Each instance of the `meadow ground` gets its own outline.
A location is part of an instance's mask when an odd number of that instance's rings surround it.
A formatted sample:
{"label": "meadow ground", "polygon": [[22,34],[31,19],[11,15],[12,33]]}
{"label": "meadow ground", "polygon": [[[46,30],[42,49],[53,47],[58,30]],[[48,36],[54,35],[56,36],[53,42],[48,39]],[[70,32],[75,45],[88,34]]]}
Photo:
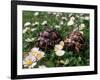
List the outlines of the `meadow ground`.
{"label": "meadow ground", "polygon": [[[23,11],[23,35],[22,33],[23,37],[23,68],[33,68],[50,67],[61,67],[78,66],[88,66],[89,64],[89,26],[90,28],[89,23],[90,19],[89,18],[89,14],[73,13],[53,12],[46,12],[28,11]],[[72,32],[76,30],[81,31],[84,37],[84,46],[77,54],[77,51],[72,50],[68,50],[64,48],[62,53],[60,53],[57,55],[54,49],[44,50],[44,51],[39,48],[38,50],[35,49],[36,51],[44,53],[42,54],[44,55],[37,56],[38,60],[35,60],[36,55],[31,55],[34,56],[30,58],[29,56],[32,51],[32,48],[34,48],[36,44],[40,33],[45,31],[47,28],[54,29],[60,34],[62,40],[60,41],[64,41],[65,38]],[[33,52],[34,54],[34,51]]]}

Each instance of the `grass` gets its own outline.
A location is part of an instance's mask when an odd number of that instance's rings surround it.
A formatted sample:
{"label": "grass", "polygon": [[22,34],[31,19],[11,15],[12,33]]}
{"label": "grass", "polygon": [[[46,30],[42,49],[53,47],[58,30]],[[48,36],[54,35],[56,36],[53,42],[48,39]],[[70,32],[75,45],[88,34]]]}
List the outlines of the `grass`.
{"label": "grass", "polygon": [[[31,24],[37,22],[39,22],[39,24],[35,26],[29,25],[30,26],[26,26],[30,28],[30,29],[35,28],[37,29],[33,31],[28,30],[27,32],[22,34],[23,36],[23,55],[25,55],[29,53],[31,49],[35,46],[38,36],[39,33],[42,32],[48,27],[56,29],[60,34],[62,37],[63,40],[67,35],[68,37],[69,33],[73,31],[73,29],[77,28],[80,24],[85,24],[86,27],[82,30],[84,33],[85,43],[84,43],[85,45],[83,49],[81,50],[79,54],[77,52],[65,50],[65,54],[64,55],[60,57],[56,56],[55,52],[53,51],[55,50],[46,51],[45,55],[44,59],[43,57],[40,61],[38,61],[36,66],[34,67],[37,68],[42,65],[45,65],[47,67],[60,67],[77,66],[85,66],[89,65],[90,61],[88,60],[90,59],[89,56],[89,20],[85,19],[86,16],[89,17],[89,14],[73,13],[63,13],[47,12],[39,12],[38,11],[39,15],[33,15],[37,12],[35,11],[23,11],[23,30],[26,28],[24,25],[26,22],[30,22]],[[67,24],[70,19],[73,16],[75,19],[75,23],[73,25],[69,26]],[[31,39],[31,38],[35,38],[35,40],[31,42],[24,41],[28,38]],[[47,25],[42,25],[43,21],[47,21]],[[66,17],[67,20],[62,20],[62,17]],[[57,25],[61,27],[60,28],[56,28],[55,26]],[[61,21],[63,21],[63,26],[61,23],[60,25]],[[65,62],[65,63],[60,62],[61,60]]]}

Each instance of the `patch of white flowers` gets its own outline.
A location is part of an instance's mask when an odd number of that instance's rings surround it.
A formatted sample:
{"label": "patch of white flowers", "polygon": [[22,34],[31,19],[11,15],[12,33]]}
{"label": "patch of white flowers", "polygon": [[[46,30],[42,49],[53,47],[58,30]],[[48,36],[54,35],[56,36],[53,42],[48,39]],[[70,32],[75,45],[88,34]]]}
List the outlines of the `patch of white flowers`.
{"label": "patch of white flowers", "polygon": [[39,22],[36,22],[32,23],[32,26],[36,26],[39,25]]}
{"label": "patch of white flowers", "polygon": [[89,20],[91,18],[89,16],[85,16],[84,18],[85,20]]}
{"label": "patch of white flowers", "polygon": [[39,12],[36,12],[35,11],[34,16],[38,16],[39,14]]}
{"label": "patch of white flowers", "polygon": [[56,55],[59,56],[63,56],[65,52],[66,51],[62,50],[64,46],[64,42],[62,40],[59,44],[55,45],[54,50]]}
{"label": "patch of white flowers", "polygon": [[72,16],[70,19],[71,20],[73,20],[74,22],[75,18],[75,17]]}
{"label": "patch of white flowers", "polygon": [[31,29],[29,27],[25,27],[27,28],[23,29],[23,33],[25,33],[29,30]]}
{"label": "patch of white flowers", "polygon": [[60,28],[60,26],[59,25],[55,25],[55,28]]}
{"label": "patch of white flowers", "polygon": [[78,31],[83,35],[84,34],[83,31]]}
{"label": "patch of white flowers", "polygon": [[74,14],[72,13],[70,13],[68,16],[69,17],[70,17]]}
{"label": "patch of white flowers", "polygon": [[30,26],[32,24],[30,22],[26,22],[24,25],[24,27]]}
{"label": "patch of white flowers", "polygon": [[32,28],[31,31],[35,31],[37,28]]}
{"label": "patch of white flowers", "polygon": [[27,42],[32,42],[36,39],[34,38],[30,38],[32,39],[28,38],[24,40]]}
{"label": "patch of white flowers", "polygon": [[81,23],[78,28],[77,26],[73,31],[77,31],[78,29],[83,35],[83,31],[82,30],[86,27],[84,23]]}
{"label": "patch of white flowers", "polygon": [[86,27],[85,24],[83,24],[83,23],[79,25],[79,30],[82,30]]}
{"label": "patch of white flowers", "polygon": [[44,57],[45,53],[44,52],[39,50],[40,49],[35,47],[34,48],[33,47],[29,53],[29,54],[23,61],[24,68],[25,67],[32,68],[37,64],[37,60],[38,61]]}
{"label": "patch of white flowers", "polygon": [[66,65],[69,64],[69,59],[64,60],[66,61],[62,60],[58,61],[62,64]]}
{"label": "patch of white flowers", "polygon": [[74,23],[75,17],[71,17],[67,24],[69,26],[74,25]]}
{"label": "patch of white flowers", "polygon": [[41,24],[42,26],[43,24],[43,26],[47,24],[47,21],[43,21]]}
{"label": "patch of white flowers", "polygon": [[65,21],[67,21],[67,18],[65,17],[60,18]]}

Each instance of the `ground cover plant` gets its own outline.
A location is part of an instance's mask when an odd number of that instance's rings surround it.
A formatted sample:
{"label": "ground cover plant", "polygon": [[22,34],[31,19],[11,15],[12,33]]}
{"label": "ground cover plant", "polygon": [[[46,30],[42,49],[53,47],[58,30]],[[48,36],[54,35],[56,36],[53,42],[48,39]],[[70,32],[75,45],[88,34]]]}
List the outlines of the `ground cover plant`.
{"label": "ground cover plant", "polygon": [[90,21],[89,14],[80,13],[76,13],[52,12],[47,12],[29,11],[23,11],[22,22],[23,25],[22,30],[23,30],[22,34],[23,38],[22,37],[23,49],[23,68],[29,69],[38,68],[42,68],[57,67],[61,67],[78,66],[88,66],[89,64],[89,26],[90,28],[89,21]]}

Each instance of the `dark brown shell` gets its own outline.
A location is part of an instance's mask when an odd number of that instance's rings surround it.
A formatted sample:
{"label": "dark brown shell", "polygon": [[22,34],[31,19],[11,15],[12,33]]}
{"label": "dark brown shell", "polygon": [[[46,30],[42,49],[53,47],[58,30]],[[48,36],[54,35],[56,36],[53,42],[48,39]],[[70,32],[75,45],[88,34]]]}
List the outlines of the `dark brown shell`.
{"label": "dark brown shell", "polygon": [[79,52],[82,47],[84,43],[84,38],[83,34],[77,31],[75,31],[70,34],[69,35],[64,41],[65,45],[65,49],[66,48],[70,50],[73,50],[79,53]]}
{"label": "dark brown shell", "polygon": [[41,49],[53,49],[56,43],[57,45],[61,40],[61,36],[60,35],[56,30],[52,29],[48,29],[43,32],[40,32],[37,43],[37,46]]}

